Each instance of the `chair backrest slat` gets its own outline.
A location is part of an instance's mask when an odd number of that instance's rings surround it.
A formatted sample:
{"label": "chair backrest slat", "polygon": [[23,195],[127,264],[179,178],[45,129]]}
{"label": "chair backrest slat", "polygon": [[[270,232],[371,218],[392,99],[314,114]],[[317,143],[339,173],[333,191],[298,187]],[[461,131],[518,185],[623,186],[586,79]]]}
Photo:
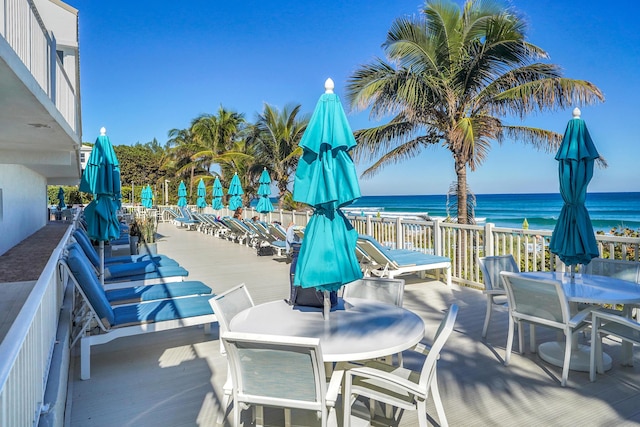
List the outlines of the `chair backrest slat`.
{"label": "chair backrest slat", "polygon": [[325,402],[326,390],[325,373],[319,339],[315,338],[307,338],[276,336],[243,333],[225,332],[222,337],[228,352],[228,356],[234,381],[234,405],[241,402],[320,411],[326,420]]}
{"label": "chair backrest slat", "polygon": [[506,272],[502,272],[503,283],[505,287],[509,301],[510,311],[518,317],[538,318],[549,322],[559,328],[563,328],[563,325],[568,323],[570,319],[570,313],[567,299],[560,281],[550,280],[544,280],[519,276],[515,273]]}
{"label": "chair backrest slat", "polygon": [[349,283],[345,285],[343,293],[343,298],[358,298],[374,300],[402,307],[404,288],[405,283],[404,279],[391,279],[371,277],[366,277]]}
{"label": "chair backrest slat", "polygon": [[582,267],[582,273],[611,277],[636,283],[640,283],[640,262],[624,260],[618,260],[599,258],[593,258],[590,263]]}
{"label": "chair backrest slat", "polygon": [[234,316],[246,309],[253,307],[254,305],[253,301],[244,283],[242,283],[212,298],[210,302],[219,323],[221,333],[225,332],[229,330],[229,325]]}
{"label": "chair backrest slat", "polygon": [[479,264],[483,277],[486,290],[504,290],[500,274],[502,271],[515,272],[519,272],[519,268],[512,255],[510,255],[479,257]]}

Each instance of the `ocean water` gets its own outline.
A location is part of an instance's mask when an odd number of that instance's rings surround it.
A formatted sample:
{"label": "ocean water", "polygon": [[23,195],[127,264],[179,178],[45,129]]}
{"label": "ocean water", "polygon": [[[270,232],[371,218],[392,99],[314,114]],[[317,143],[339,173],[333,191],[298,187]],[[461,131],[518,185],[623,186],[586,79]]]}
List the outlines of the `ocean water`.
{"label": "ocean water", "polygon": [[[477,194],[476,201],[475,216],[479,223],[490,222],[500,227],[521,228],[526,217],[530,229],[553,230],[563,204],[560,194],[551,192],[550,194]],[[371,215],[394,216],[415,217],[421,215],[428,215],[435,218],[446,218],[446,195],[404,195],[402,196],[364,196],[345,209],[349,213],[359,215]],[[593,223],[594,230],[608,232],[614,227],[624,227],[636,230],[640,230],[640,192],[627,192],[625,193],[588,193],[586,205]]]}

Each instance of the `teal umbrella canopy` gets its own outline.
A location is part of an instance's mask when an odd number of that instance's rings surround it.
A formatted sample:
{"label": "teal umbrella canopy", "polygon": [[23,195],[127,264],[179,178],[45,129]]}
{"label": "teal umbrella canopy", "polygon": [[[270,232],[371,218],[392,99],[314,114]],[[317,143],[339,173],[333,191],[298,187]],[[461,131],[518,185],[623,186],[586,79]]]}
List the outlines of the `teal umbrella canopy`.
{"label": "teal umbrella canopy", "polygon": [[142,206],[148,209],[152,208],[153,204],[153,192],[149,184],[142,190],[141,195],[141,200]]}
{"label": "teal umbrella canopy", "polygon": [[180,208],[181,207],[187,206],[187,199],[186,201],[187,194],[186,187],[183,181],[181,181],[179,185],[178,192],[178,200],[177,204]]}
{"label": "teal umbrella canopy", "polygon": [[294,285],[306,288],[312,287],[324,291],[334,291],[339,289],[342,285],[361,278],[362,274],[355,253],[357,232],[339,208],[348,205],[361,196],[355,166],[348,152],[356,143],[338,96],[333,93],[333,82],[329,78],[325,84],[326,93],[321,96],[318,102],[300,143],[304,151],[297,168],[294,184],[293,200],[314,206],[314,212],[307,226],[297,262]]}
{"label": "teal umbrella canopy", "polygon": [[238,175],[235,173],[231,181],[230,186],[227,192],[227,195],[230,196],[229,201],[229,210],[235,210],[238,208],[242,207],[242,199],[241,195],[244,194]]}
{"label": "teal umbrella canopy", "polygon": [[212,196],[213,194],[212,207],[213,209],[218,210],[222,209],[223,207],[222,201],[223,193],[222,187],[219,178],[216,176],[213,187]]}
{"label": "teal umbrella canopy", "polygon": [[94,194],[94,200],[84,209],[86,218],[89,238],[102,242],[120,237],[120,227],[116,212],[120,206],[119,200],[121,191],[119,162],[104,128],[102,128],[90,155],[80,183],[80,191]]}
{"label": "teal umbrella canopy", "polygon": [[271,187],[270,189],[271,180],[268,172],[265,167],[260,177],[259,182],[258,194],[260,197],[256,209],[260,213],[267,213],[273,211],[273,206],[269,197],[271,193]]}
{"label": "teal umbrella canopy", "polygon": [[207,204],[205,200],[206,194],[206,187],[202,178],[199,182],[197,189],[197,195],[198,197],[196,202],[196,206],[199,208],[203,208],[207,206]]}
{"label": "teal umbrella canopy", "polygon": [[574,118],[569,121],[561,145],[555,158],[558,160],[560,190],[564,203],[550,241],[549,250],[558,256],[566,265],[587,264],[594,258],[599,256],[598,248],[589,214],[585,205],[588,185],[592,178],[595,159],[600,157],[590,136],[585,123],[580,117],[580,111],[576,108],[574,112]]}
{"label": "teal umbrella canopy", "polygon": [[65,194],[64,189],[61,187],[59,187],[59,189],[57,197],[59,202],[58,204],[58,208],[61,210],[66,208],[66,205],[64,200]]}

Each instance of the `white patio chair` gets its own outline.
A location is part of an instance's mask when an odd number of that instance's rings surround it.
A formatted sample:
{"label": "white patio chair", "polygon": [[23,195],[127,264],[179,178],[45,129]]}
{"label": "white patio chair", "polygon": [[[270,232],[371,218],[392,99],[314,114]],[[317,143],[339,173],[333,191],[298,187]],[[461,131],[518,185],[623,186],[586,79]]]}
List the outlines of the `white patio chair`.
{"label": "white patio chair", "polygon": [[377,401],[404,410],[418,410],[419,426],[427,426],[426,404],[430,392],[432,393],[441,427],[448,425],[437,384],[437,362],[440,352],[451,333],[458,313],[458,306],[453,304],[442,321],[435,335],[433,344],[430,349],[423,346],[422,351],[426,356],[421,371],[414,371],[400,367],[396,367],[380,362],[367,362],[364,367],[353,368],[345,372],[345,380],[343,400],[344,408],[344,426],[351,426],[351,407],[357,395],[370,398],[372,418],[374,410],[373,402]]}
{"label": "white patio chair", "polygon": [[483,291],[487,298],[487,302],[485,318],[481,337],[486,338],[487,333],[492,313],[494,308],[503,311],[508,311],[508,303],[505,290],[500,277],[500,272],[504,271],[515,272],[519,272],[519,268],[512,255],[479,257],[479,264],[483,277],[485,288]]}
{"label": "white patio chair", "polygon": [[[584,274],[588,274],[612,277],[638,284],[638,292],[640,292],[640,262],[627,260],[619,260],[600,258],[593,258],[590,263],[581,267],[581,272]],[[637,311],[640,305],[634,304],[629,309],[634,309]],[[620,312],[616,310],[606,310],[613,314],[620,314]],[[635,318],[638,319],[637,313]]]}
{"label": "white patio chair", "polygon": [[[224,333],[229,331],[229,325],[234,316],[246,309],[253,307],[254,303],[244,283],[242,283],[210,299],[209,302],[213,310],[216,314],[219,326],[219,337]],[[224,396],[223,399],[222,410],[219,414],[218,420],[218,424],[221,424],[225,417],[228,408],[231,403],[233,394],[233,385],[230,365],[228,365],[227,378],[223,387]],[[220,353],[226,356],[226,349],[221,338],[220,339]]]}
{"label": "white patio chair", "polygon": [[612,335],[632,344],[640,345],[640,323],[621,316],[598,310],[592,311],[592,330],[590,360],[590,381],[596,381],[596,367],[599,374],[604,372],[603,361],[602,336],[607,335]]}
{"label": "white patio chair", "polygon": [[343,289],[343,298],[357,298],[373,300],[402,307],[404,288],[405,283],[404,279],[393,279],[370,277],[365,277],[346,284]]}
{"label": "white patio chair", "polygon": [[314,411],[321,426],[337,425],[335,405],[340,389],[342,371],[334,371],[328,387],[326,383],[325,370],[319,339],[226,332],[221,336],[226,346],[233,379],[234,425],[239,427],[241,406],[264,406],[285,408],[285,426],[291,426],[291,410],[296,409],[310,411]]}
{"label": "white patio chair", "polygon": [[[365,277],[346,284],[343,288],[343,298],[347,300],[350,298],[358,298],[372,300],[394,305],[402,308],[405,279],[392,279],[373,277]],[[397,353],[398,365],[402,365],[402,353]],[[383,359],[390,364],[392,361],[392,354]]]}
{"label": "white patio chair", "polygon": [[588,307],[571,317],[569,304],[560,281],[535,279],[520,276],[518,273],[500,272],[509,302],[509,328],[505,361],[505,366],[509,365],[512,348],[515,325],[518,323],[520,352],[524,352],[524,333],[522,322],[530,323],[530,344],[532,351],[536,353],[535,330],[535,324],[561,330],[565,336],[565,349],[561,385],[565,387],[568,376],[572,347],[572,334],[588,326],[587,319],[594,307]]}

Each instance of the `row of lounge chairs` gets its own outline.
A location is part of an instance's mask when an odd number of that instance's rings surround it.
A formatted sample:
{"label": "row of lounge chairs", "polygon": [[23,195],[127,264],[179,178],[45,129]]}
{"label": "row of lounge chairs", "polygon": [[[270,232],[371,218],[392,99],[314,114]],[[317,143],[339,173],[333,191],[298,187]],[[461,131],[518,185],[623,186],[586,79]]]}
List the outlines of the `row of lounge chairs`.
{"label": "row of lounge chairs", "polygon": [[[401,275],[417,273],[423,276],[427,271],[433,270],[437,273],[444,269],[446,283],[451,286],[451,260],[446,257],[427,254],[411,250],[386,248],[371,236],[359,235],[357,243],[356,254],[365,276],[372,275],[391,278]],[[194,229],[256,248],[260,254],[261,249],[266,247],[272,248],[280,257],[287,248],[286,239],[286,231],[276,224],[270,224],[263,222],[243,221],[229,217],[217,218],[211,214],[200,214],[185,208],[181,211],[183,216],[188,218],[189,224],[196,223]],[[297,240],[302,240],[304,236],[304,230],[297,227],[295,231]],[[177,217],[173,222],[180,226],[186,224]]]}
{"label": "row of lounge chairs", "polygon": [[256,222],[228,217],[218,217],[214,215],[194,212],[184,206],[179,212],[167,208],[167,215],[172,217],[171,222],[179,227],[184,227],[190,230],[196,230],[255,248],[259,254],[265,252],[263,248],[268,248],[278,256],[282,256],[285,252],[286,247],[285,236],[286,232],[276,224],[270,224],[262,221]]}
{"label": "row of lounge chairs", "polygon": [[59,272],[65,286],[71,281],[76,291],[73,313],[74,327],[71,346],[80,341],[81,379],[90,379],[90,350],[92,346],[107,343],[117,338],[196,325],[205,325],[205,332],[209,333],[211,323],[218,322],[209,303],[212,293],[212,288],[199,281],[185,281],[189,273],[174,260],[162,255],[132,255],[105,259],[105,287],[100,284],[98,255],[85,232],[79,227],[73,234],[73,241],[65,249],[65,254],[59,262]]}

